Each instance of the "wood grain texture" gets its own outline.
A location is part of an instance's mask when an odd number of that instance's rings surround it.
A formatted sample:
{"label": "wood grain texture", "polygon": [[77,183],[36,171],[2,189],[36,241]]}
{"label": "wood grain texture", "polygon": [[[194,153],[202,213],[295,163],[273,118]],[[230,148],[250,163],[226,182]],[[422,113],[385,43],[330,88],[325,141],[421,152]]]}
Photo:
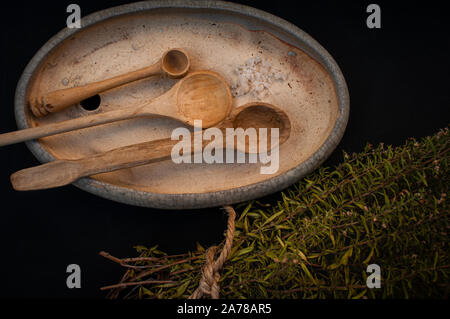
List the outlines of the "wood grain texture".
{"label": "wood grain texture", "polygon": [[58,160],[38,166],[19,171],[11,175],[11,182],[14,189],[22,191],[53,188],[69,184],[82,177],[105,172],[113,171],[119,169],[147,164],[161,160],[170,158],[170,153],[171,149],[176,142],[169,139],[163,139],[124,147],[94,156],[78,160]]}

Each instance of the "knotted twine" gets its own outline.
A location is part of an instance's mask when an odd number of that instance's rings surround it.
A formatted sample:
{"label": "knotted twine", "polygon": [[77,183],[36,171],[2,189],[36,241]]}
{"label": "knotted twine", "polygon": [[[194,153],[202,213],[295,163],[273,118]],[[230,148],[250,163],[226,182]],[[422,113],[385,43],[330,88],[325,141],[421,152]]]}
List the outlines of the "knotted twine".
{"label": "knotted twine", "polygon": [[207,249],[206,254],[206,261],[202,273],[202,277],[197,288],[188,299],[198,299],[205,295],[209,295],[213,299],[219,299],[219,284],[220,276],[219,272],[221,269],[231,250],[234,235],[236,214],[234,210],[231,206],[225,206],[223,207],[228,214],[227,232],[224,246],[218,258],[214,261],[215,252],[217,247],[213,246]]}

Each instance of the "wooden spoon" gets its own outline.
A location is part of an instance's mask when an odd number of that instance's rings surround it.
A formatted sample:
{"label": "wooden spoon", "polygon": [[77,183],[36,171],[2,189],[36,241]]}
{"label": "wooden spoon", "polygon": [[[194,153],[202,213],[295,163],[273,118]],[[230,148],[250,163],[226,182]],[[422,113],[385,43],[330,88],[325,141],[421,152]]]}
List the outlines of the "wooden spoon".
{"label": "wooden spoon", "polygon": [[[80,178],[106,172],[143,165],[170,159],[172,148],[180,141],[167,138],[123,147],[78,160],[58,160],[34,167],[21,170],[11,175],[11,182],[15,190],[21,191],[53,188],[69,184]],[[288,116],[281,110],[267,103],[256,102],[247,104],[235,110],[229,119],[218,125],[226,137],[226,128],[231,127],[246,129],[252,127],[256,129],[261,128],[279,128],[279,144],[285,142],[290,135],[291,127]],[[248,153],[250,148],[246,145],[234,144],[235,149]],[[215,142],[203,141],[202,150],[207,144]],[[269,145],[270,150],[276,145]],[[194,133],[190,137],[194,140]],[[191,151],[193,152],[193,142]]]}
{"label": "wooden spoon", "polygon": [[54,91],[40,96],[31,97],[29,102],[32,113],[37,117],[41,117],[52,112],[58,112],[83,100],[105,91],[125,84],[131,82],[155,75],[166,74],[170,77],[175,78],[183,77],[188,72],[190,65],[190,61],[186,52],[181,49],[170,49],[164,53],[161,59],[156,63],[150,66],[131,72],[108,79],[102,81],[90,83],[82,86]]}
{"label": "wooden spoon", "polygon": [[194,125],[194,120],[202,120],[202,127],[209,127],[217,124],[225,119],[230,112],[232,107],[232,97],[229,87],[223,78],[217,73],[210,71],[198,71],[190,74],[181,80],[168,91],[164,94],[152,100],[146,104],[132,107],[127,107],[112,111],[91,115],[47,125],[30,128],[0,135],[0,146],[7,145],[79,129],[132,118],[156,115],[173,118],[190,125]]}

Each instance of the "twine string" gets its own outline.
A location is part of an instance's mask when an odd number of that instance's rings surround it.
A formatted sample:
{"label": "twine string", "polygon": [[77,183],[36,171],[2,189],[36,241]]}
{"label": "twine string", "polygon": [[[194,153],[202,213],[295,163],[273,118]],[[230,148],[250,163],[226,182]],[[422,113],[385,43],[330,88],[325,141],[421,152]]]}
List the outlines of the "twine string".
{"label": "twine string", "polygon": [[218,258],[214,262],[214,257],[217,247],[215,246],[210,247],[206,252],[206,260],[205,265],[202,271],[202,275],[198,287],[188,299],[197,299],[208,295],[213,299],[218,299],[220,287],[219,284],[220,276],[220,272],[231,250],[235,228],[235,220],[236,214],[234,210],[231,206],[225,206],[223,207],[228,214],[228,219],[226,237],[224,246]]}

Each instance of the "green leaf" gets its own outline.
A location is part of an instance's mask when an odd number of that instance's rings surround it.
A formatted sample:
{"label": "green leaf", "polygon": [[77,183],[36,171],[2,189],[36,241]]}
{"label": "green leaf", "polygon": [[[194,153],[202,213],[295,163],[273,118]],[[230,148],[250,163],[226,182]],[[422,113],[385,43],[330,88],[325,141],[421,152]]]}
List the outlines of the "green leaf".
{"label": "green leaf", "polygon": [[285,247],[285,243],[283,242],[279,236],[276,236],[276,238],[280,244],[283,248]]}
{"label": "green leaf", "polygon": [[316,280],[315,279],[310,272],[307,267],[304,263],[300,263],[301,267],[303,270],[311,280],[314,284],[316,284]]}
{"label": "green leaf", "polygon": [[297,249],[295,250],[302,260],[303,260],[307,262],[308,260],[306,256],[301,250]]}
{"label": "green leaf", "polygon": [[236,256],[240,256],[246,254],[247,254],[253,250],[253,246],[248,246],[250,247],[247,247],[238,251],[236,255]]}
{"label": "green leaf", "polygon": [[138,253],[140,253],[147,250],[148,248],[145,246],[141,245],[137,245],[133,247]]}
{"label": "green leaf", "polygon": [[339,263],[334,263],[330,265],[327,267],[327,269],[332,270],[336,269],[341,266]]}
{"label": "green leaf", "polygon": [[176,298],[182,295],[186,290],[188,286],[189,285],[191,280],[187,280],[185,283],[178,288],[176,294],[171,298]]}
{"label": "green leaf", "polygon": [[341,257],[340,264],[343,265],[347,265],[349,257],[351,257],[353,252],[353,248],[351,248],[347,250],[345,254]]}
{"label": "green leaf", "polygon": [[238,219],[239,221],[243,219],[247,214],[251,208],[253,203],[254,202],[250,202],[246,207],[242,213],[239,219]]}
{"label": "green leaf", "polygon": [[433,267],[436,268],[438,261],[439,255],[437,250],[434,257],[434,260]]}
{"label": "green leaf", "polygon": [[329,236],[332,242],[333,247],[337,246],[336,245],[335,239],[333,235],[333,231],[331,227],[329,233]]}
{"label": "green leaf", "polygon": [[276,213],[268,218],[262,225],[263,226],[269,223],[277,217],[283,213],[284,213],[284,210],[279,211],[281,212]]}
{"label": "green leaf", "polygon": [[366,294],[367,290],[368,289],[364,289],[362,292],[357,295],[352,297],[352,299],[360,299]]}
{"label": "green leaf", "polygon": [[363,264],[368,264],[372,257],[374,253],[375,249],[375,245],[373,246],[372,246],[371,250],[368,256],[362,263]]}
{"label": "green leaf", "polygon": [[139,293],[142,294],[144,294],[150,296],[154,296],[154,294],[148,289],[142,286],[141,285]]}
{"label": "green leaf", "polygon": [[197,241],[196,245],[197,251],[202,252],[206,251],[205,250],[203,246],[199,243]]}

